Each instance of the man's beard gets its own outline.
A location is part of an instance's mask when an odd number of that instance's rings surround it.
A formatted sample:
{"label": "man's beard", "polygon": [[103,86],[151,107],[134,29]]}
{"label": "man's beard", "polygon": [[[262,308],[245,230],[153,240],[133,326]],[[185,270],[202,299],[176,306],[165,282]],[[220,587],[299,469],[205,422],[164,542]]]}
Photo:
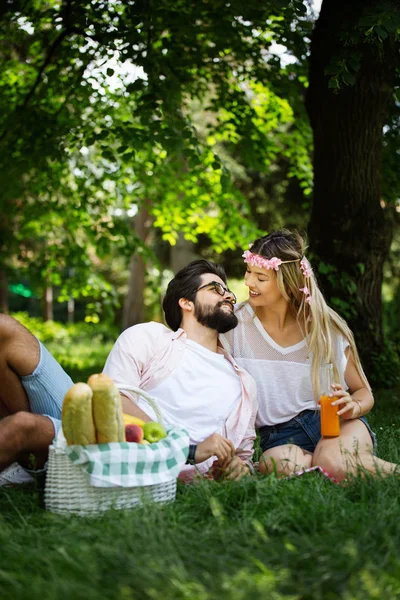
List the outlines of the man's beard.
{"label": "man's beard", "polygon": [[221,308],[223,304],[230,303],[224,299],[214,307],[201,305],[197,300],[195,303],[195,308],[194,315],[199,323],[200,324],[215,330],[219,333],[223,334],[236,327],[239,321],[233,311],[228,313],[228,312]]}

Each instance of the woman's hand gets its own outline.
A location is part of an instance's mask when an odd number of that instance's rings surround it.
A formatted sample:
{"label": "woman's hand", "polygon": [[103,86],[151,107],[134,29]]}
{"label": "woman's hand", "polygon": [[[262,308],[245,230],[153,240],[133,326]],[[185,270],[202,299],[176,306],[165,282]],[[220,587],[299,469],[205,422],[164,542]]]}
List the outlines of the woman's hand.
{"label": "woman's hand", "polygon": [[345,391],[340,384],[332,384],[332,389],[334,390],[330,395],[333,399],[338,398],[332,402],[333,406],[337,405],[340,408],[337,413],[340,417],[346,420],[356,419],[360,416],[361,412],[361,407],[358,401],[355,401],[352,397],[349,392]]}

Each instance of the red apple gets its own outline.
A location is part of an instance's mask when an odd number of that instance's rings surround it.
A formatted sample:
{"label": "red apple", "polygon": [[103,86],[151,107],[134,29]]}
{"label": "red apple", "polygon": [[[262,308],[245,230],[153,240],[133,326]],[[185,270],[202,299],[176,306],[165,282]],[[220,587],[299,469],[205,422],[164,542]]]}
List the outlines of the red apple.
{"label": "red apple", "polygon": [[129,442],[141,443],[143,439],[144,435],[143,429],[138,425],[136,424],[130,424],[126,425],[125,430],[126,441]]}

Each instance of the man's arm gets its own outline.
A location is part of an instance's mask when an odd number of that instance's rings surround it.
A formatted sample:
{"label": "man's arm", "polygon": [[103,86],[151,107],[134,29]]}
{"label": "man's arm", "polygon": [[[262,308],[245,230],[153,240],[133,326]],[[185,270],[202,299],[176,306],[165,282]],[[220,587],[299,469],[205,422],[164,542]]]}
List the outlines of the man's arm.
{"label": "man's arm", "polygon": [[137,396],[132,392],[123,389],[123,385],[137,387],[141,387],[143,373],[150,362],[156,353],[158,345],[158,339],[164,327],[161,324],[151,323],[133,326],[129,328],[122,333],[115,343],[106,361],[103,372],[110,376],[116,384],[120,384],[122,388],[120,392],[122,400],[123,412],[134,416],[147,422],[151,419],[144,411],[137,406]]}
{"label": "man's arm", "polygon": [[254,441],[256,437],[255,426],[255,422],[258,409],[257,394],[256,384],[253,378],[246,372],[245,389],[252,406],[251,411],[251,415],[245,432],[242,439],[235,451],[235,454],[228,463],[223,464],[219,461],[214,462],[212,468],[213,474],[215,479],[228,479],[239,480],[244,476],[253,471],[252,459],[254,450]]}
{"label": "man's arm", "polygon": [[136,405],[136,403],[122,393],[120,393],[122,402],[122,408],[124,413],[134,416],[141,419],[146,422],[151,420],[149,416]]}
{"label": "man's arm", "polygon": [[236,456],[238,457],[247,465],[252,469],[252,459],[254,451],[254,440],[256,439],[255,424],[256,417],[258,409],[258,405],[255,394],[251,394],[252,404],[252,413],[249,422],[248,426],[241,442],[236,450]]}
{"label": "man's arm", "polygon": [[214,463],[211,469],[216,480],[224,479],[239,480],[244,476],[248,475],[253,471],[252,458],[254,450],[254,441],[256,437],[255,428],[255,422],[258,406],[255,395],[252,397],[252,412],[247,429],[239,446],[236,450],[234,456],[224,463],[219,460]]}

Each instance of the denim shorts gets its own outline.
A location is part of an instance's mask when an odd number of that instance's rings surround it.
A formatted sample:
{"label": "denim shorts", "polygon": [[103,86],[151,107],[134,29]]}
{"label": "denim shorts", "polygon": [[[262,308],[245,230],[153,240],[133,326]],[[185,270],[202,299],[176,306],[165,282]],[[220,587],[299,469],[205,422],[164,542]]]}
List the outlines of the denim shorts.
{"label": "denim shorts", "polygon": [[61,425],[61,411],[64,397],[69,388],[74,384],[69,376],[41,342],[39,340],[40,352],[39,362],[33,373],[27,376],[22,376],[20,379],[29,401],[31,412],[48,417],[53,422],[56,437]]}
{"label": "denim shorts", "polygon": [[[299,446],[304,450],[313,453],[321,437],[320,430],[320,412],[317,410],[303,410],[300,414],[288,421],[274,426],[264,426],[259,429],[260,439],[260,444],[263,452],[272,448],[290,443]],[[365,417],[360,417],[360,419],[366,426],[371,437],[375,452],[376,446],[376,437],[374,433],[371,429]]]}

